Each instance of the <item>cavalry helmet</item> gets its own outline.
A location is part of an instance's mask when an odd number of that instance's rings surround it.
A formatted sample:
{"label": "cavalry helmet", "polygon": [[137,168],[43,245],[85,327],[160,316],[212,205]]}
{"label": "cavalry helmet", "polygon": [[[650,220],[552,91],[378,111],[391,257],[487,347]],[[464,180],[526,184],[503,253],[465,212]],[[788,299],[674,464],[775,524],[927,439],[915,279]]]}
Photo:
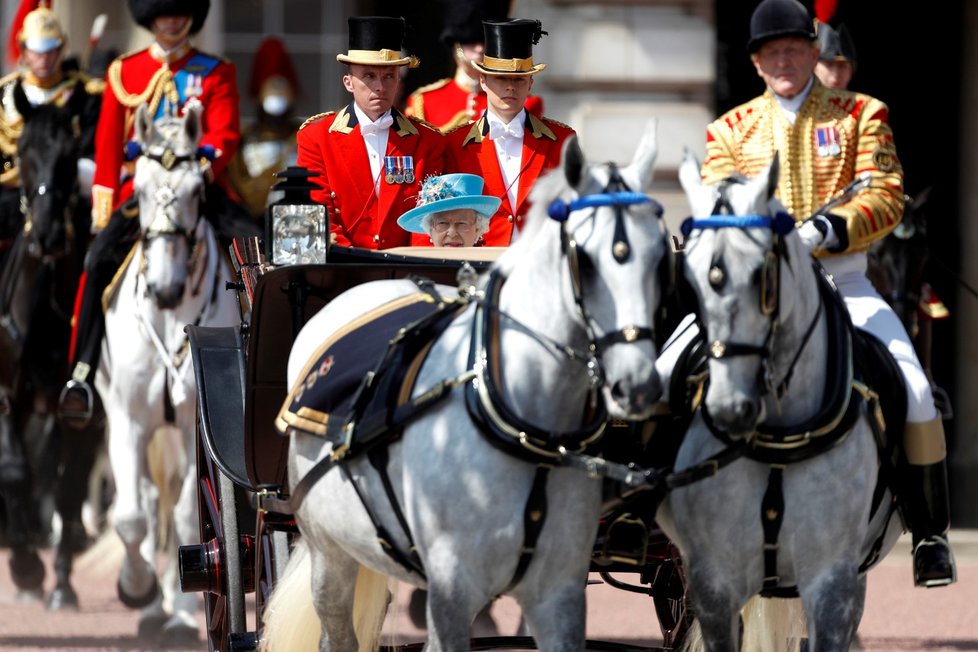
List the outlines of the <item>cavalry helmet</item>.
{"label": "cavalry helmet", "polygon": [[815,40],[816,36],[814,22],[805,6],[797,0],[763,0],[752,13],[750,24],[750,39],[747,45],[748,52],[755,53],[765,42],[778,38],[794,36]]}
{"label": "cavalry helmet", "polygon": [[190,28],[190,34],[196,34],[203,26],[210,7],[210,0],[128,0],[129,8],[134,20],[141,26],[151,31],[155,19],[160,16],[179,16],[188,15],[192,17],[192,24]]}
{"label": "cavalry helmet", "polygon": [[18,34],[17,40],[20,47],[39,53],[46,53],[63,46],[67,37],[57,16],[50,8],[41,7],[29,12],[24,18],[23,24]]}

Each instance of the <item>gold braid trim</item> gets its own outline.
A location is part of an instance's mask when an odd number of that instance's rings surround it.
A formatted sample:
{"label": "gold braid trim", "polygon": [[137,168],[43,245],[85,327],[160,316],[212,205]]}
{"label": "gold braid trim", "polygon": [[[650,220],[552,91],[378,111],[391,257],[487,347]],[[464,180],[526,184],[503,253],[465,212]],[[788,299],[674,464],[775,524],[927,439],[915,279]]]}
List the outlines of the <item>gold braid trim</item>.
{"label": "gold braid trim", "polygon": [[117,59],[110,65],[107,76],[109,84],[118,100],[122,105],[132,110],[143,104],[148,104],[149,115],[155,115],[163,96],[175,106],[179,104],[179,94],[173,81],[173,76],[168,66],[164,65],[152,76],[145,89],[139,94],[129,93],[125,88],[121,79],[122,62]]}

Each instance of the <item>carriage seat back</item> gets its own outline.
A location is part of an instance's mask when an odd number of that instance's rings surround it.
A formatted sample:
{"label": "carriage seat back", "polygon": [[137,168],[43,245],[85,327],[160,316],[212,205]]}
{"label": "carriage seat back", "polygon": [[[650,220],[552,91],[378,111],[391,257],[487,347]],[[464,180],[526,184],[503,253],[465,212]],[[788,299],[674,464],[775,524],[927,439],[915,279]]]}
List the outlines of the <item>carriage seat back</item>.
{"label": "carriage seat back", "polygon": [[294,429],[325,438],[332,443],[334,458],[368,449],[378,443],[392,441],[399,436],[405,413],[402,407],[409,402],[418,372],[433,341],[466,304],[420,292],[391,301],[360,317],[326,341],[309,362],[285,402],[275,425],[284,435]]}

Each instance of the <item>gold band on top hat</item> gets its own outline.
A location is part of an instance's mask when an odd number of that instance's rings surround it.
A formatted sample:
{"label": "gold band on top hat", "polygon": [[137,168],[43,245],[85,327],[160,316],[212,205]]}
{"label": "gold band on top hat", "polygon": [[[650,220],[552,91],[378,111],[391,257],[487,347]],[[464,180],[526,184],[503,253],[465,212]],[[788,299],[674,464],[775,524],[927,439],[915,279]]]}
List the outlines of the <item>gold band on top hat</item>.
{"label": "gold band on top hat", "polygon": [[385,48],[380,50],[367,50],[351,49],[345,54],[340,54],[336,57],[338,61],[345,63],[352,63],[364,65],[406,65],[411,68],[419,67],[420,61],[415,55],[403,56],[401,52]]}
{"label": "gold band on top hat", "polygon": [[[532,57],[520,59],[502,59],[484,55],[482,63],[483,67],[494,70],[510,72],[528,72],[534,69],[534,65]],[[542,67],[536,69],[542,71]]]}

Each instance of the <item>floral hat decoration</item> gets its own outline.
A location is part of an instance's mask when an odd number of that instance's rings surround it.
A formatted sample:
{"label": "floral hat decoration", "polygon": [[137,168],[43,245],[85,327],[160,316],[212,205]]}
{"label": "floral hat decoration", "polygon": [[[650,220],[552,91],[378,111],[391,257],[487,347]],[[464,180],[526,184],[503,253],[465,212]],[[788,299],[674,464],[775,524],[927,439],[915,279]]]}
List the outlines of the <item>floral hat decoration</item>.
{"label": "floral hat decoration", "polygon": [[416,207],[409,210],[399,217],[397,222],[405,230],[416,233],[426,233],[424,218],[435,213],[463,209],[471,209],[487,218],[491,218],[501,204],[501,198],[483,195],[484,179],[477,175],[460,173],[428,177],[423,184],[417,199]]}

